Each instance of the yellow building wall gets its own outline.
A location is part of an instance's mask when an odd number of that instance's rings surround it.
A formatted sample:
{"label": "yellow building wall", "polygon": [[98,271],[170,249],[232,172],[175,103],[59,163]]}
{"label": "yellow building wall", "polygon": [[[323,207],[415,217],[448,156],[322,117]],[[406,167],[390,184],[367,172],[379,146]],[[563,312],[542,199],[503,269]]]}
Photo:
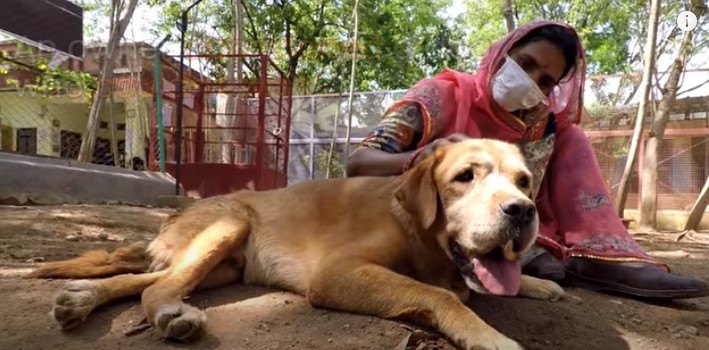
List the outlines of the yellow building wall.
{"label": "yellow building wall", "polygon": [[[35,96],[25,91],[7,91],[5,92],[0,92],[0,123],[3,127],[3,131],[2,136],[6,137],[12,135],[11,149],[2,149],[8,151],[16,151],[17,129],[24,128],[37,128],[37,154],[44,155],[52,155],[51,134],[51,120],[47,117],[48,109],[41,106],[46,106],[45,97]],[[8,147],[8,143],[3,141],[1,144]]]}
{"label": "yellow building wall", "polygon": [[[23,128],[37,128],[37,155],[60,157],[61,135],[62,130],[83,134],[86,129],[90,107],[89,102],[66,97],[47,97],[25,91],[0,91],[0,150],[16,152],[17,130]],[[130,130],[137,135],[136,139],[142,139],[133,147],[133,151],[146,145],[142,137],[147,136],[147,121],[141,124],[132,119],[123,130],[116,130],[117,141],[126,140],[126,130]],[[100,120],[107,123],[109,127],[99,128],[97,137],[111,140],[110,117],[108,106],[104,106],[100,115]],[[127,104],[118,97],[114,107],[114,116],[116,124],[126,123]],[[147,118],[147,107],[143,107],[141,115]],[[137,156],[144,158],[143,152],[139,153],[135,152]],[[125,153],[134,153],[127,149]],[[133,102],[131,108],[136,108]]]}

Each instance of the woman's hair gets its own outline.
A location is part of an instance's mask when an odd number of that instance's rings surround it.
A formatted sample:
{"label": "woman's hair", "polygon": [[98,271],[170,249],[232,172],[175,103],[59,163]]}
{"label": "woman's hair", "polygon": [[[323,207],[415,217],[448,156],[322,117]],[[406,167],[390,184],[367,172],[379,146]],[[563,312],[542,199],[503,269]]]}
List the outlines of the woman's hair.
{"label": "woman's hair", "polygon": [[572,30],[558,25],[548,25],[532,30],[526,35],[514,44],[511,51],[530,43],[545,40],[557,46],[562,52],[565,59],[566,65],[561,78],[566,77],[569,72],[577,67],[579,52],[579,43],[575,34]]}

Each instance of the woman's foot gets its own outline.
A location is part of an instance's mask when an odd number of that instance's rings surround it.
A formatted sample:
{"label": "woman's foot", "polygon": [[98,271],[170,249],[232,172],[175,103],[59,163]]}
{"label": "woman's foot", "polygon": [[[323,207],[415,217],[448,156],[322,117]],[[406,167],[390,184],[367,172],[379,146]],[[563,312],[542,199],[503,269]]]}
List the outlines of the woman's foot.
{"label": "woman's foot", "polygon": [[545,249],[537,247],[533,249],[539,249],[539,251],[532,251],[533,257],[527,262],[523,261],[522,274],[543,279],[555,281],[560,281],[564,279],[565,275],[565,268],[562,262]]}
{"label": "woman's foot", "polygon": [[709,295],[709,290],[707,283],[697,278],[676,275],[665,271],[654,265],[648,263],[630,262],[612,262],[576,257],[571,257],[565,262],[566,270],[566,279],[571,285],[591,290],[620,293],[636,297],[658,299],[677,299],[703,297]]}

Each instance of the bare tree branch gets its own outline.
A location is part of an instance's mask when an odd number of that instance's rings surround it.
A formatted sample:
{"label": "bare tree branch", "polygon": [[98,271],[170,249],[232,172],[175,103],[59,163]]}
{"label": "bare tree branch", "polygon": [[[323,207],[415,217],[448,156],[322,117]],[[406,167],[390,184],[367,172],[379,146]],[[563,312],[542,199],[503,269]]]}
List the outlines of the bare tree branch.
{"label": "bare tree branch", "polygon": [[[100,112],[102,102],[107,90],[107,85],[111,84],[111,80],[117,52],[119,48],[120,42],[131,19],[138,2],[138,0],[131,0],[127,5],[125,13],[122,18],[118,21],[110,34],[107,46],[105,59],[100,69],[98,89],[95,93],[86,127],[86,131],[83,135],[78,157],[78,161],[91,162],[98,131]],[[117,6],[121,4],[113,3]]]}
{"label": "bare tree branch", "polygon": [[709,81],[706,81],[689,89],[685,90],[681,92],[678,92],[677,97],[679,97],[690,92],[698,89],[703,87],[708,84],[709,84]]}
{"label": "bare tree branch", "polygon": [[633,84],[633,89],[627,98],[624,100],[623,105],[625,105],[629,104],[632,99],[635,95],[640,86],[640,80],[636,79],[635,78],[635,82]]}
{"label": "bare tree branch", "polygon": [[707,178],[703,187],[693,206],[684,228],[685,231],[690,231],[698,229],[699,224],[707,206],[707,203],[709,203],[709,178]]}
{"label": "bare tree branch", "polygon": [[287,56],[288,54],[289,59],[293,59],[293,55],[291,47],[291,22],[288,20],[286,20],[285,37],[285,49]]}
{"label": "bare tree branch", "polygon": [[246,15],[247,19],[249,23],[251,35],[254,40],[256,46],[257,52],[262,56],[263,52],[260,39],[259,38],[258,33],[256,29],[255,24],[245,0],[240,0],[243,9]]}
{"label": "bare tree branch", "polygon": [[645,115],[647,108],[647,104],[652,85],[652,72],[655,67],[655,48],[658,22],[659,20],[660,4],[659,0],[651,0],[649,5],[650,13],[649,24],[647,32],[648,36],[645,43],[646,47],[643,62],[643,74],[640,86],[642,86],[641,97],[635,119],[635,123],[628,153],[622,177],[618,187],[615,203],[616,209],[620,218],[624,217],[625,203],[627,198],[628,184],[630,177],[635,166],[640,140],[643,131]]}
{"label": "bare tree branch", "polygon": [[[675,103],[681,77],[691,56],[694,39],[694,31],[688,31],[684,34],[678,51],[671,66],[670,72],[664,87],[665,92],[660,101],[657,112],[653,119],[651,129],[646,144],[642,172],[641,193],[640,218],[638,225],[640,230],[650,231],[656,229],[657,224],[656,219],[657,208],[658,150],[661,141],[664,135],[672,108]],[[699,16],[703,14],[706,8],[702,0],[692,0],[691,10]]]}
{"label": "bare tree branch", "polygon": [[298,59],[304,52],[319,36],[321,32],[324,27],[325,18],[324,17],[324,12],[326,1],[320,3],[317,20],[317,24],[315,30],[315,31],[312,35],[310,40],[305,40],[300,46],[296,52],[293,56],[293,58]]}
{"label": "bare tree branch", "polygon": [[503,3],[503,12],[506,23],[508,33],[514,30],[515,28],[515,23],[514,19],[513,12],[512,0],[504,0]]}

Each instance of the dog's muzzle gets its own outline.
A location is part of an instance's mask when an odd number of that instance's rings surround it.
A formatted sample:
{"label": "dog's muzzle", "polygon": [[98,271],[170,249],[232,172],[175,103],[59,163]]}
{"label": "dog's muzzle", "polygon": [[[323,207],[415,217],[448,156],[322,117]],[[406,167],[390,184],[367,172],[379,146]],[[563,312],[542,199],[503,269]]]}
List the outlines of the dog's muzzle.
{"label": "dog's muzzle", "polygon": [[514,244],[511,239],[502,246],[497,247],[486,254],[478,256],[473,256],[465,252],[463,248],[452,238],[449,244],[454,261],[469,288],[478,292],[490,294],[512,296],[517,294],[521,281],[521,267],[519,261],[519,254],[513,251]]}

